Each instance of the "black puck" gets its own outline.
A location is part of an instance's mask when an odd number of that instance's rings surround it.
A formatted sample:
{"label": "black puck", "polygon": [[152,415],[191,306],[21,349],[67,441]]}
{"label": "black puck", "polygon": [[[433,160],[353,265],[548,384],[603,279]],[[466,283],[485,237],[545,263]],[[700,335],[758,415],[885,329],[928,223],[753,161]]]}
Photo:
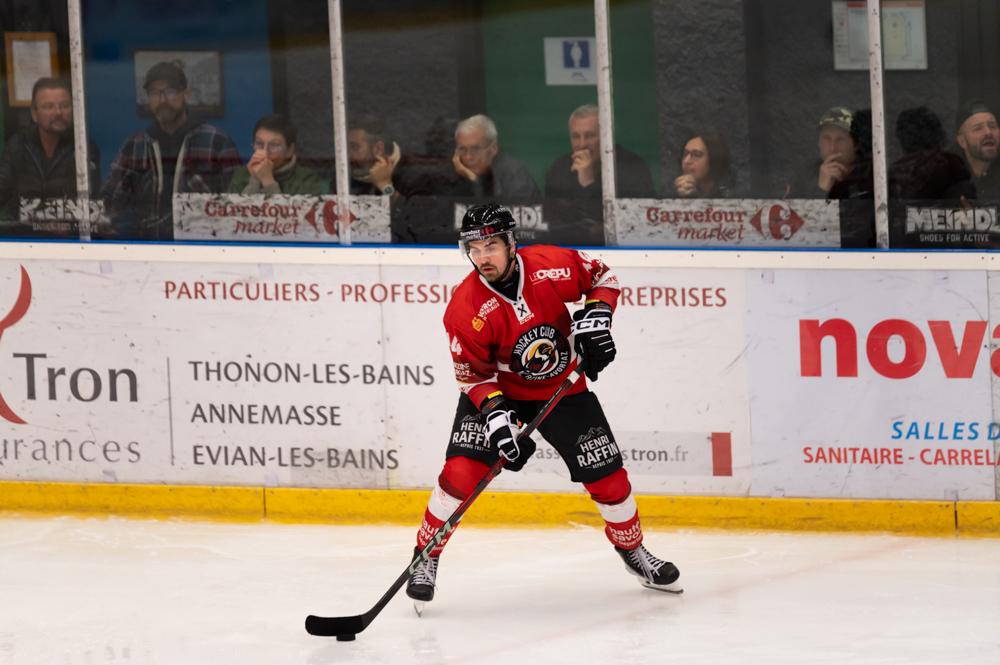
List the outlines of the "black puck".
{"label": "black puck", "polygon": [[340,634],[336,636],[336,641],[353,641],[357,638],[355,634]]}

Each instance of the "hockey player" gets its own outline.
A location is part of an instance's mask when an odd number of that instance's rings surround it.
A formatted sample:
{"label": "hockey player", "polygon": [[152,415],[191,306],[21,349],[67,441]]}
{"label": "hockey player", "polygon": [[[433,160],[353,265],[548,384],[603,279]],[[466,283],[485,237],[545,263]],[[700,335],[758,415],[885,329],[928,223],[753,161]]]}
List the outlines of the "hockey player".
{"label": "hockey player", "polygon": [[[471,206],[463,218],[459,244],[475,268],[456,290],[443,318],[461,392],[445,463],[429,501],[417,538],[416,555],[484,476],[500,454],[506,458],[505,470],[519,471],[536,450],[530,438],[518,442],[519,423],[531,420],[582,355],[588,380],[593,380],[615,358],[616,350],[610,332],[611,318],[620,292],[616,278],[604,263],[578,251],[543,245],[518,248],[514,233],[515,223],[510,211],[495,204]],[[644,546],[637,508],[617,444],[596,395],[581,380],[559,401],[538,429],[559,452],[574,482],[583,483],[606,522],[605,533],[630,572],[649,588],[679,593],[677,567],[652,555]],[[446,537],[412,573],[407,586],[407,595],[417,601],[430,601],[434,596],[436,573]],[[571,316],[565,304],[586,296],[585,306]],[[574,349],[568,339],[575,329]]]}

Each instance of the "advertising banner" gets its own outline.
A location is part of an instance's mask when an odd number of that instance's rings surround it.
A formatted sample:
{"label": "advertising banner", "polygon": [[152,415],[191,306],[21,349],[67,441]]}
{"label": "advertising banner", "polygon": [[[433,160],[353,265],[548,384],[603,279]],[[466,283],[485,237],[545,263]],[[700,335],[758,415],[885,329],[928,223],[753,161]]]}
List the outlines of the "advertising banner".
{"label": "advertising banner", "polygon": [[614,203],[619,245],[625,246],[686,246],[809,247],[841,247],[839,202],[823,200],[721,199],[617,199]]}
{"label": "advertising banner", "polygon": [[361,243],[387,243],[391,241],[389,197],[375,196],[350,196],[350,209],[346,211],[336,196],[178,194],[173,197],[174,238],[180,240],[196,240],[339,243],[345,228],[349,225],[351,241]]}
{"label": "advertising banner", "polygon": [[898,203],[891,207],[893,215],[890,230],[890,242],[892,246],[918,249],[939,248],[994,248],[1000,246],[1000,225],[997,206],[979,206],[950,207],[929,202],[925,205],[914,204],[902,205]]}
{"label": "advertising banner", "polygon": [[[433,484],[442,464],[458,395],[441,318],[454,288],[469,270],[463,266],[204,264],[121,262],[1,262],[0,271],[0,427],[0,478],[11,479],[340,487],[426,487]],[[695,271],[619,270],[626,282],[615,324],[620,357],[595,385],[637,488],[648,492],[745,493],[750,483],[749,425],[742,353],[743,279],[737,271],[721,277]],[[568,490],[571,486],[563,463],[544,442],[526,472],[499,479],[498,486],[527,490]],[[711,360],[691,352],[695,342],[711,352]]]}
{"label": "advertising banner", "polygon": [[[433,486],[443,460],[459,395],[441,319],[455,288],[470,268],[460,260],[384,262],[374,251],[371,258],[329,265],[96,261],[0,261],[0,479],[318,487],[423,488]],[[635,490],[642,493],[867,498],[995,499],[1000,438],[994,404],[1000,404],[1000,359],[994,358],[1000,285],[984,271],[848,271],[625,267],[615,268],[623,287],[612,327],[618,357],[591,386],[600,399],[613,431],[589,433],[580,454],[622,453]],[[521,474],[501,474],[496,487],[526,491],[573,491],[562,459],[538,436],[539,450]],[[611,265],[621,253],[605,252]]]}
{"label": "advertising banner", "polygon": [[[18,220],[4,231],[10,235],[18,236],[23,235],[46,238],[80,238],[80,224],[85,209],[81,202],[73,198],[60,198],[32,199],[20,198]],[[89,200],[89,218],[92,229],[107,228],[108,223],[103,202],[99,200]]]}
{"label": "advertising banner", "polygon": [[[543,204],[526,205],[504,204],[511,211],[517,225],[517,234],[520,241],[526,243],[532,243],[548,240],[550,229],[543,217]],[[456,232],[461,228],[461,221],[471,204],[459,202],[454,204],[454,228]]]}
{"label": "advertising banner", "polygon": [[996,442],[1000,437],[991,409],[991,382],[1000,365],[990,352],[997,334],[991,321],[985,272],[879,271],[819,271],[748,271],[747,326],[752,421],[753,495],[780,496],[953,499],[995,499]]}

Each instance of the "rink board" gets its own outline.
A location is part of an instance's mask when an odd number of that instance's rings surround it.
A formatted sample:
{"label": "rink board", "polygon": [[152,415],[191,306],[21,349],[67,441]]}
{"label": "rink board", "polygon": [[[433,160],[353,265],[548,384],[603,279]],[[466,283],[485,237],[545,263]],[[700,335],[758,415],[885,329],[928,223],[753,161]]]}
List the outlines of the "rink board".
{"label": "rink board", "polygon": [[[439,473],[457,395],[441,319],[453,287],[468,271],[457,251],[365,252],[345,261],[272,263],[117,260],[0,260],[0,412],[0,480],[207,486],[263,489],[426,490]],[[922,500],[947,503],[996,500],[999,428],[992,425],[997,393],[994,353],[1000,287],[993,272],[982,270],[844,270],[657,267],[633,252],[602,251],[625,287],[613,328],[620,355],[593,387],[601,398],[638,494],[665,496]],[[574,491],[560,461],[544,443],[525,471],[497,479],[498,490],[556,493]]]}

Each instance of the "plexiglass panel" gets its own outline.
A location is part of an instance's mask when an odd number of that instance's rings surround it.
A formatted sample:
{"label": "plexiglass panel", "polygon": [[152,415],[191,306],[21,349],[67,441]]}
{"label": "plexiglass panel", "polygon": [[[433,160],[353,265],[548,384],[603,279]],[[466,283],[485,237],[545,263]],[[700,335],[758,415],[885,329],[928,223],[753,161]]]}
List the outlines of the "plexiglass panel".
{"label": "plexiglass panel", "polygon": [[[390,208],[392,243],[455,244],[458,223],[464,210],[471,204],[494,200],[513,207],[522,243],[604,244],[599,191],[591,174],[586,192],[566,191],[565,183],[576,182],[580,165],[575,165],[568,118],[575,108],[596,101],[593,2],[457,1],[371,3],[349,0],[344,6],[348,141],[351,163],[351,192],[368,205],[385,204]],[[584,203],[582,211],[565,207]]]}
{"label": "plexiglass panel", "polygon": [[[617,241],[624,245],[792,247],[865,247],[874,243],[873,182],[867,34],[854,13],[866,3],[823,0],[651,0],[647,2],[611,2],[611,17],[616,139],[618,150],[620,200],[616,205]],[[646,169],[654,175],[655,193],[647,199],[629,190],[629,186],[642,181]]]}
{"label": "plexiglass panel", "polygon": [[936,0],[932,2],[882,2],[885,78],[886,129],[891,247],[915,249],[982,249],[1000,247],[1000,224],[996,215],[1000,200],[1000,166],[997,161],[1000,138],[996,115],[1000,106],[1000,53],[994,41],[1000,26],[1000,4],[994,0]]}
{"label": "plexiglass panel", "polygon": [[[0,75],[0,138],[3,145],[0,160],[0,236],[7,238],[79,238],[79,208],[77,202],[76,154],[73,132],[73,91],[70,78],[69,31],[66,4],[57,2],[26,3],[3,0],[0,4],[0,30],[3,36],[5,57]],[[97,182],[96,149],[91,148],[92,181]]]}
{"label": "plexiglass panel", "polygon": [[333,173],[332,101],[326,0],[241,0],[89,0],[84,3],[84,34],[89,130],[101,153],[99,199],[105,208],[93,237],[114,240],[328,241],[321,224]]}

